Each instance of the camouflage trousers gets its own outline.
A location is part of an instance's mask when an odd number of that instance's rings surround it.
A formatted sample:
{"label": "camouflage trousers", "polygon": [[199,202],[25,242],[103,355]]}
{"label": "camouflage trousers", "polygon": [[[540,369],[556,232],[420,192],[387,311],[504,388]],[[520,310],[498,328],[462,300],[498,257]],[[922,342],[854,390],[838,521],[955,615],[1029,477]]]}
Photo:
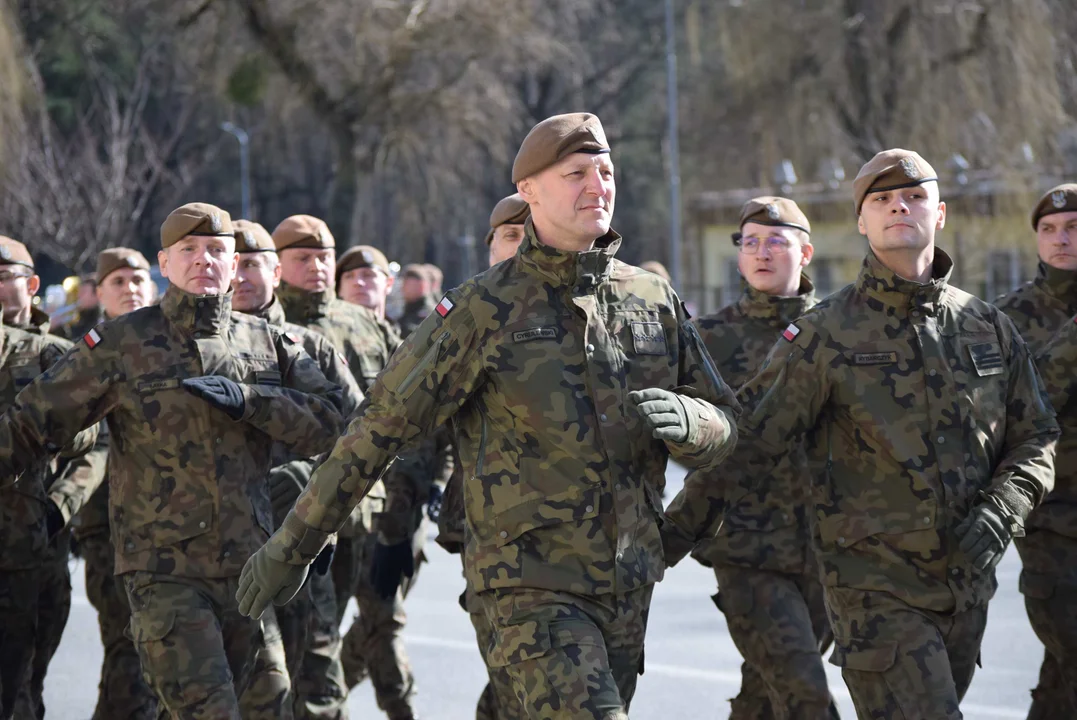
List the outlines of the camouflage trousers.
{"label": "camouflage trousers", "polygon": [[[332,576],[312,572],[306,584],[292,601],[276,610],[289,675],[292,679],[292,710],[296,720],[344,720],[348,717],[347,702],[348,692],[341,663],[341,640]],[[250,685],[240,700],[241,708],[246,709],[248,703],[262,704],[274,693],[275,683],[273,679],[278,669],[273,662],[256,663]],[[270,672],[268,682],[263,681],[262,672]]]}
{"label": "camouflage trousers", "polygon": [[58,647],[69,615],[71,596],[70,578],[66,552],[41,567],[32,570],[0,571],[0,684],[0,718],[7,720],[14,717],[19,719],[44,718],[43,687],[48,666]]}
{"label": "camouflage trousers", "polygon": [[480,598],[468,586],[458,599],[462,608],[468,613],[476,634],[477,643],[488,674],[488,681],[479,697],[476,708],[476,720],[525,720],[527,716],[519,702],[506,667],[493,667],[490,663],[490,652],[495,639],[495,632],[487,619]]}
{"label": "camouflage trousers", "polygon": [[[626,720],[638,677],[643,672],[644,640],[653,585],[621,595],[589,596],[527,588],[498,589],[480,593],[479,598],[494,633],[494,641],[488,655],[488,666],[504,668],[511,679],[514,691],[528,718],[535,720]],[[503,707],[511,700],[498,695],[498,704]]]}
{"label": "camouflage trousers", "polygon": [[730,636],[743,658],[741,691],[731,702],[730,720],[830,720],[837,717],[837,711],[829,693],[822,655],[834,640],[826,611],[821,582],[815,574],[798,576],[726,565],[714,567],[719,589],[713,600],[725,616]]}
{"label": "camouflage trousers", "polygon": [[86,592],[90,603],[97,612],[101,640],[104,651],[97,703],[93,715],[93,720],[110,720],[117,718],[136,720],[152,720],[156,715],[156,697],[142,678],[137,650],[125,631],[130,620],[130,609],[122,580],[114,575],[114,549],[107,531],[80,538],[80,554],[84,561]]}
{"label": "camouflage trousers", "polygon": [[[158,717],[176,720],[240,720],[239,697],[245,689],[257,656],[264,662],[276,660],[279,676],[287,677],[279,631],[271,607],[259,622],[240,615],[235,598],[239,578],[190,578],[145,572],[131,572],[122,576],[131,609],[130,634],[138,651],[143,677],[158,697]],[[291,718],[286,681],[272,701],[271,707],[246,707],[242,720]],[[259,654],[265,646],[276,645],[276,650]]]}
{"label": "camouflage trousers", "polygon": [[349,598],[355,597],[360,612],[343,637],[341,657],[347,688],[353,688],[369,676],[373,686],[378,706],[390,720],[409,720],[414,717],[413,700],[416,689],[414,678],[401,636],[406,622],[402,590],[389,600],[380,597],[370,585],[370,561],[376,537],[372,534],[355,538],[341,538],[333,562],[333,581],[336,593],[338,620],[342,622]]}
{"label": "camouflage trousers", "polygon": [[1030,623],[1046,649],[1037,686],[1032,692],[1033,702],[1028,716],[1029,720],[1046,720],[1063,717],[1077,717],[1077,540],[1041,529],[1029,529],[1027,536],[1016,541],[1023,563],[1020,585]]}
{"label": "camouflage trousers", "polygon": [[943,614],[913,607],[886,593],[828,586],[825,596],[837,647],[829,662],[841,667],[860,720],[960,720],[959,704],[970,684],[977,664],[987,616],[986,605],[951,614]]}

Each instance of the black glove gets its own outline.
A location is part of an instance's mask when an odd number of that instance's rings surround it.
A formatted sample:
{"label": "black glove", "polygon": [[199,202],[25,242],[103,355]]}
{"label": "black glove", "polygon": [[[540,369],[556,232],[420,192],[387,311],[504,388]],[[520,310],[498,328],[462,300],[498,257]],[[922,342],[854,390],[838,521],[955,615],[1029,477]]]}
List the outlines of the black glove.
{"label": "black glove", "polygon": [[427,502],[426,514],[430,521],[436,523],[438,521],[442,507],[443,495],[443,491],[441,487],[435,483],[431,485]]}
{"label": "black glove", "polygon": [[283,517],[293,506],[305,487],[305,480],[295,472],[296,468],[290,463],[271,469],[269,476],[269,490],[272,509],[275,517]]}
{"label": "black glove", "polygon": [[974,567],[981,571],[993,569],[1001,559],[1012,537],[1012,532],[1010,524],[999,509],[987,501],[975,507],[972,511],[954,530],[961,550],[968,558]]}
{"label": "black glove", "polygon": [[644,423],[650,428],[655,439],[676,443],[683,443],[688,439],[689,423],[685,406],[675,393],[657,388],[651,388],[643,390],[630,392],[628,398],[635,406]]}
{"label": "black glove", "polygon": [[50,541],[58,535],[64,528],[66,524],[65,520],[61,511],[52,501],[46,501],[46,526],[48,538]]}
{"label": "black glove", "polygon": [[185,390],[228,414],[232,419],[237,421],[241,419],[244,413],[245,402],[240,385],[223,376],[211,375],[183,380],[182,385]]}
{"label": "black glove", "polygon": [[332,543],[327,544],[316,558],[312,564],[313,571],[320,576],[323,576],[329,572],[335,552],[336,543]]}
{"label": "black glove", "polygon": [[396,593],[404,576],[411,578],[414,573],[414,557],[411,541],[407,540],[393,545],[376,544],[371,565],[371,583],[378,595],[384,599],[392,598]]}

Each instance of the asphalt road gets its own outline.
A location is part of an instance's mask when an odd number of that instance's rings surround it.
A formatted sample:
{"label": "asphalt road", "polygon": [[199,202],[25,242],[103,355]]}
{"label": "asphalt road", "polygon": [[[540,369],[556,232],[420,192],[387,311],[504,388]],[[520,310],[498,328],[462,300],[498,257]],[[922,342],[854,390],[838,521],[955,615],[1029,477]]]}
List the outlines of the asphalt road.
{"label": "asphalt road", "polygon": [[[726,718],[728,701],[738,689],[740,658],[726,632],[724,620],[710,599],[715,583],[710,571],[689,560],[670,571],[654,595],[647,640],[646,674],[640,679],[631,714],[633,718]],[[464,587],[458,560],[431,543],[428,553],[431,558],[407,603],[409,619],[406,641],[419,686],[418,709],[423,720],[460,720],[474,718],[474,704],[486,679],[470,622],[455,601]],[[1017,585],[1020,563],[1014,550],[999,565],[1000,591],[992,604],[982,656],[983,663],[961,708],[968,719],[1025,718],[1043,650],[1029,626]],[[46,703],[49,719],[86,720],[92,713],[101,658],[95,612],[85,599],[81,564],[72,572],[75,595],[68,628],[46,681]],[[354,690],[350,699],[351,716],[356,720],[382,717],[368,683]],[[838,669],[828,665],[831,687],[845,718],[856,717]],[[671,492],[680,485],[681,473],[674,469],[669,476]]]}

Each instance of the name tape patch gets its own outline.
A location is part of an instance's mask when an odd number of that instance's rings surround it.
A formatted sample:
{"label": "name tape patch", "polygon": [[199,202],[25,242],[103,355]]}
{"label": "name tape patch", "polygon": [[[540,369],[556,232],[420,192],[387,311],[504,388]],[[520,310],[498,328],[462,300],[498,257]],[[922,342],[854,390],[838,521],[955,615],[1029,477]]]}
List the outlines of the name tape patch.
{"label": "name tape patch", "polygon": [[511,337],[515,343],[519,343],[543,339],[557,339],[557,331],[555,327],[540,327],[514,332]]}
{"label": "name tape patch", "polygon": [[892,351],[888,352],[860,353],[853,354],[853,362],[856,365],[869,365],[892,364],[898,362],[898,356],[896,352]]}

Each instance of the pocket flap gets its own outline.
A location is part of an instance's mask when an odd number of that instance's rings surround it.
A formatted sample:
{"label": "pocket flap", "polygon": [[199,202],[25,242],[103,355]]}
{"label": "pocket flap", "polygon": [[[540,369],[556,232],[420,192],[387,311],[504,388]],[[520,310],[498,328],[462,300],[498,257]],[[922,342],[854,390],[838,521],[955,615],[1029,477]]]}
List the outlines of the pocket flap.
{"label": "pocket flap", "polygon": [[151,613],[147,611],[133,611],[129,622],[128,635],[131,640],[138,643],[157,641],[163,640],[173,629],[176,617],[175,611],[170,611],[164,614]]}
{"label": "pocket flap", "polygon": [[494,518],[494,542],[500,547],[517,539],[526,532],[539,528],[596,517],[599,512],[599,497],[598,488],[592,487],[585,488],[573,487],[566,492],[542,497],[523,503],[497,514]]}
{"label": "pocket flap", "polygon": [[1024,595],[1030,598],[1044,600],[1048,599],[1054,595],[1056,584],[1055,578],[1050,576],[1030,572],[1026,570],[1022,570],[1019,581],[1019,591]]}
{"label": "pocket flap", "polygon": [[501,667],[544,656],[551,651],[550,631],[547,625],[536,621],[526,621],[496,629],[496,641],[489,655],[488,661],[492,667]]}
{"label": "pocket flap", "polygon": [[211,531],[214,526],[214,506],[208,502],[181,515],[163,515],[154,518],[148,523],[128,528],[120,533],[123,543],[121,552],[137,552],[156,547],[167,547]]}
{"label": "pocket flap", "polygon": [[896,661],[898,647],[896,643],[876,647],[864,648],[853,650],[837,645],[830,659],[830,663],[849,670],[869,672],[884,672],[893,667]]}

